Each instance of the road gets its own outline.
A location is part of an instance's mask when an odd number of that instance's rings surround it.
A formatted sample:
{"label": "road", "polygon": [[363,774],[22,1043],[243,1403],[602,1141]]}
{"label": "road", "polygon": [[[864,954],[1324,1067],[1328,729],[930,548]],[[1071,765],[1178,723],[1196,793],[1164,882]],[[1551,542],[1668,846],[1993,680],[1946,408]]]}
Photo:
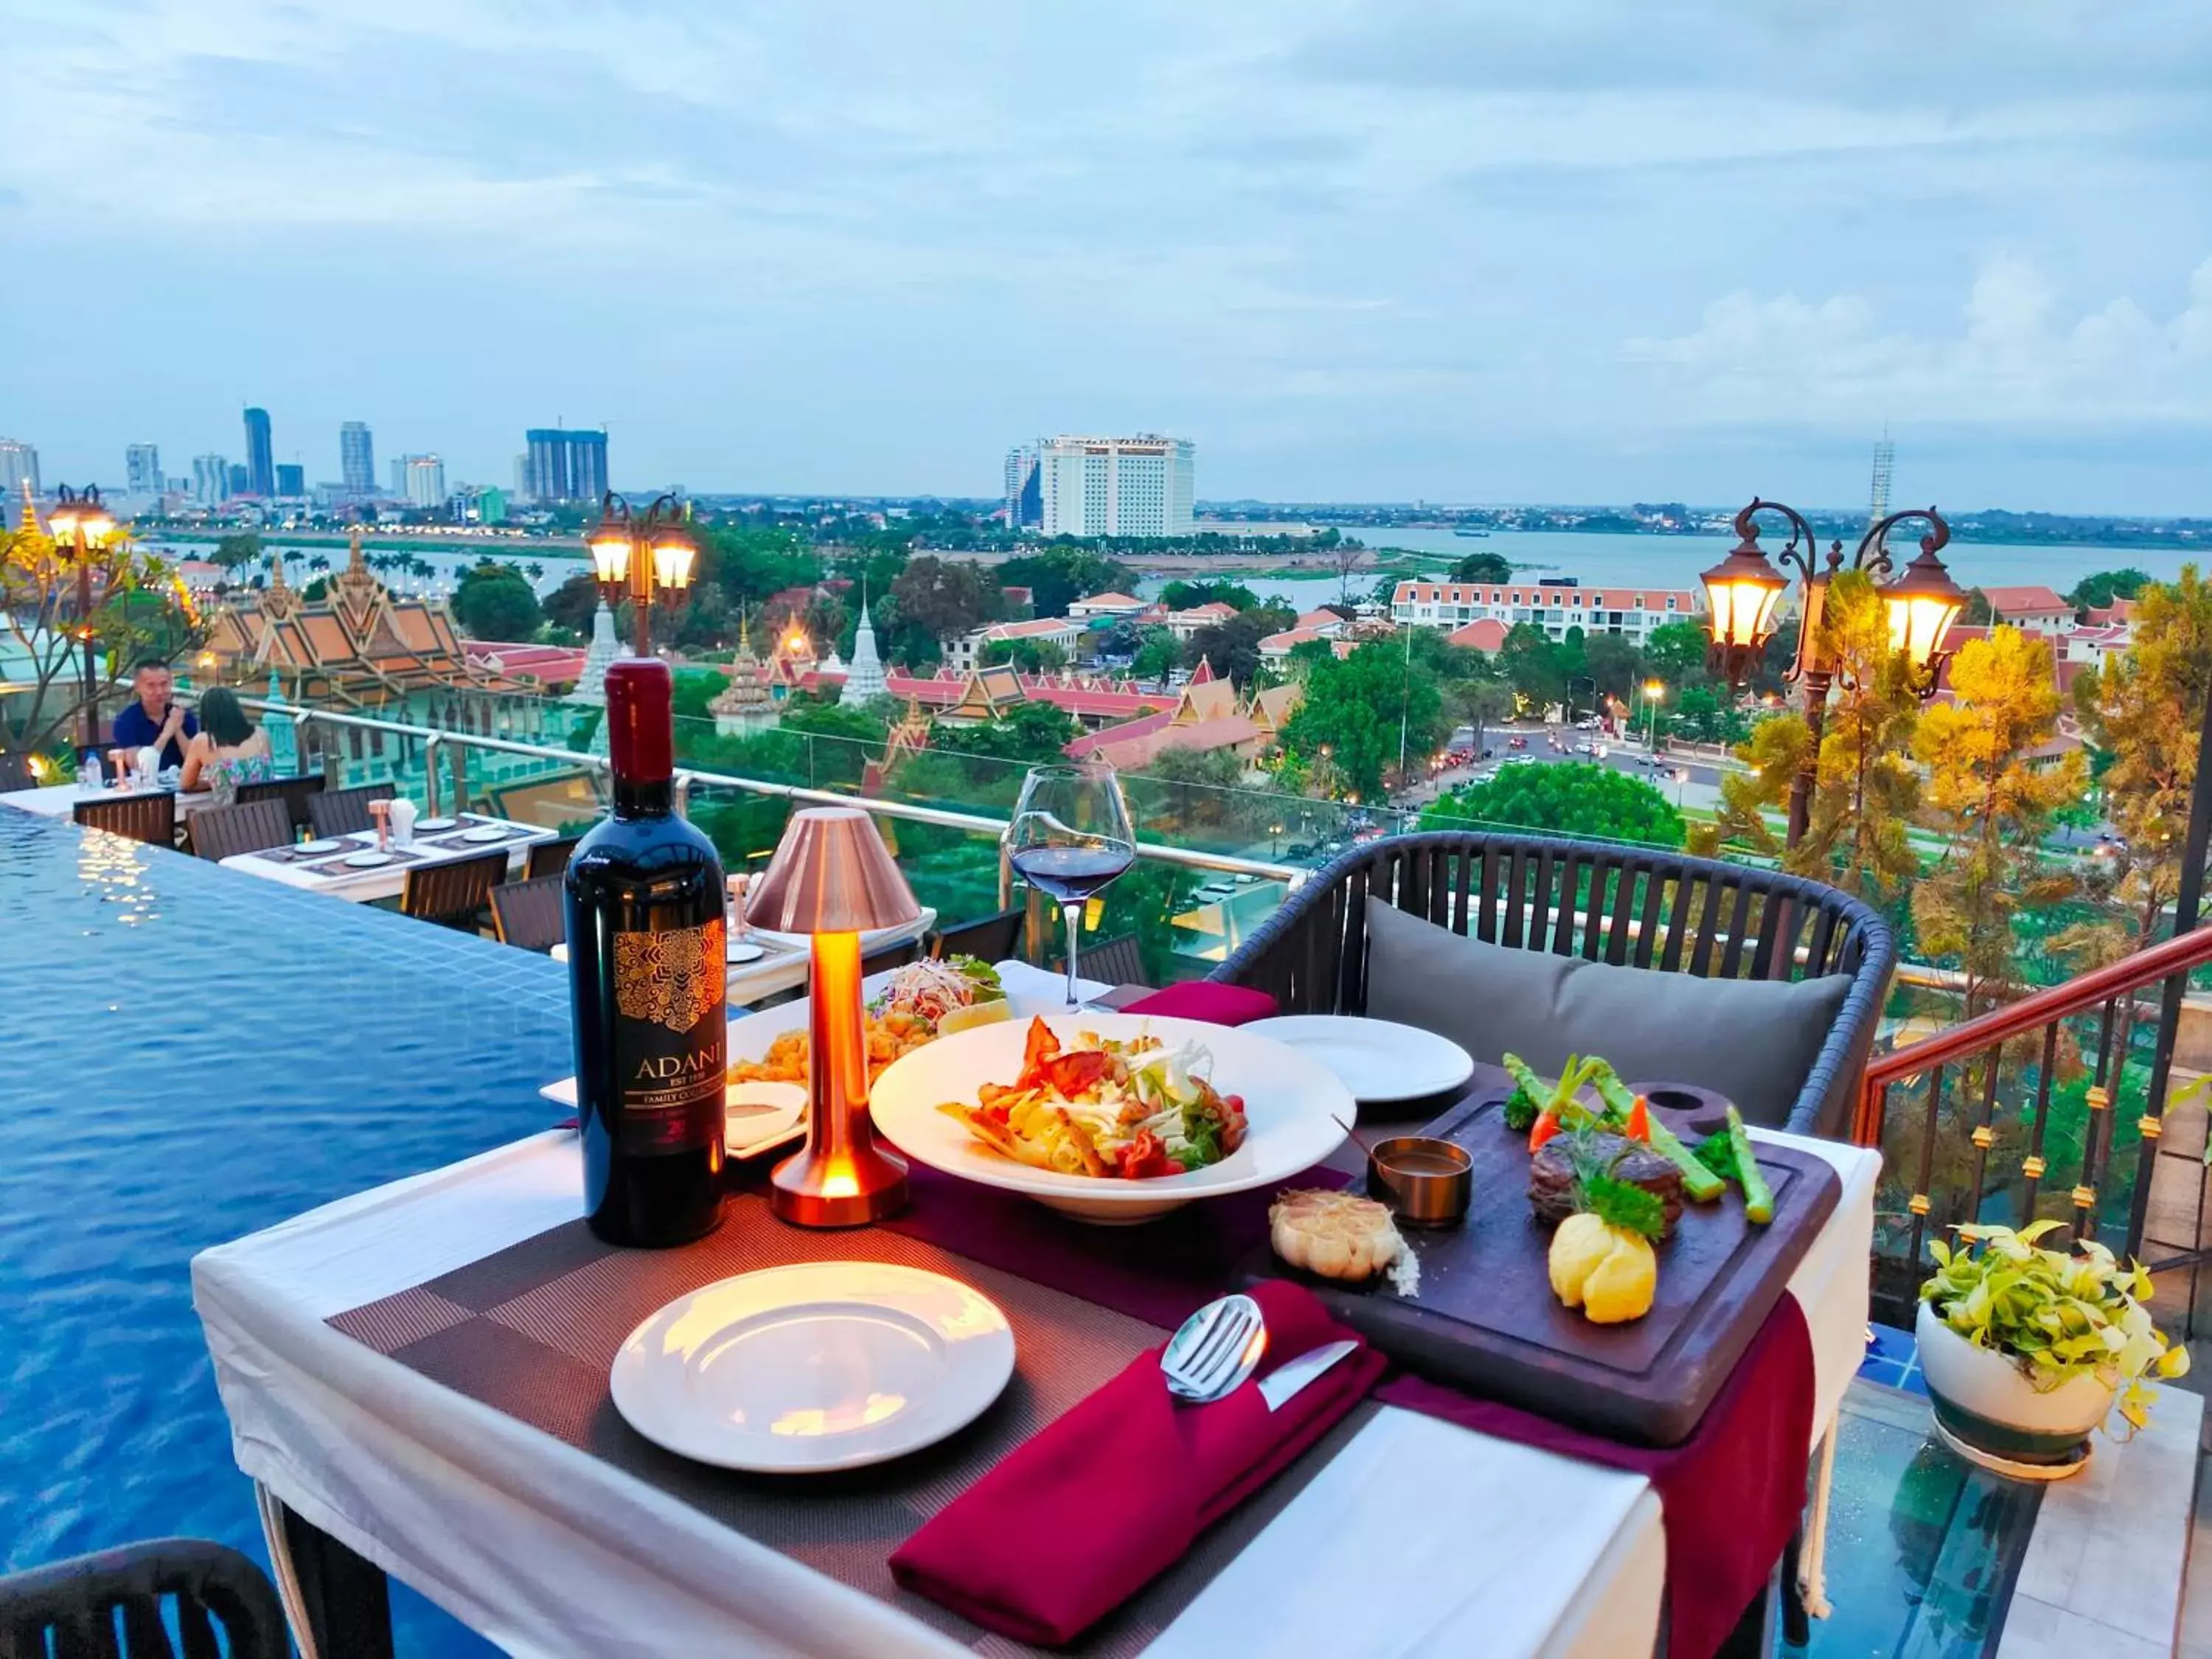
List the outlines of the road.
{"label": "road", "polygon": [[[1492,760],[1443,772],[1437,781],[1445,791],[1489,775],[1496,768],[1524,757],[1539,764],[1566,763],[1595,763],[1651,782],[1680,807],[1711,811],[1717,805],[1723,769],[1703,758],[1662,755],[1662,767],[1655,771],[1645,764],[1648,754],[1639,738],[1625,740],[1565,727],[1524,725],[1492,729],[1484,735]],[[1433,799],[1439,790],[1435,785],[1396,798],[1396,804],[1418,806]],[[1607,749],[1602,757],[1573,752],[1576,743],[1594,742]],[[1526,739],[1526,750],[1511,750],[1508,744],[1515,736]]]}

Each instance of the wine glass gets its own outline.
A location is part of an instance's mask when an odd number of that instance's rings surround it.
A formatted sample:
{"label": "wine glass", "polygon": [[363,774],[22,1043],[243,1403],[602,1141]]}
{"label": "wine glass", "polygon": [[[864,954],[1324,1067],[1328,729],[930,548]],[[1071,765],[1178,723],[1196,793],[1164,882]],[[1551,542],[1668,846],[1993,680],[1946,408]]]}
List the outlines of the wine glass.
{"label": "wine glass", "polygon": [[1111,765],[1095,761],[1030,769],[1003,842],[1013,871],[1060,906],[1067,929],[1067,1011],[1079,1010],[1078,969],[1079,919],[1084,902],[1127,870],[1134,857],[1134,836],[1116,772]]}

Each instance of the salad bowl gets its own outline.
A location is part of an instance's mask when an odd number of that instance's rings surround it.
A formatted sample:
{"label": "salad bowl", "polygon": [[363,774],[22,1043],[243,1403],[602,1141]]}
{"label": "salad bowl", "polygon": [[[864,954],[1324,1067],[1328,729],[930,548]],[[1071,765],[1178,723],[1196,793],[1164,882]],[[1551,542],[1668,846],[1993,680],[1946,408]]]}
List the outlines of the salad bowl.
{"label": "salad bowl", "polygon": [[1271,1186],[1316,1164],[1341,1146],[1357,1105],[1341,1081],[1283,1043],[1240,1030],[1164,1016],[1082,1012],[1042,1017],[1041,1022],[1066,1051],[1087,1046],[1083,1033],[1124,1044],[1143,1037],[1157,1038],[1173,1060],[1169,1086],[1187,1091],[1190,1076],[1204,1078],[1220,1097],[1240,1097],[1245,1118],[1241,1142],[1218,1160],[1176,1173],[1128,1178],[1042,1168],[993,1148],[945,1106],[976,1107],[985,1085],[1012,1085],[1024,1075],[1031,1023],[1018,1019],[946,1035],[891,1063],[872,1087],[871,1109],[877,1127],[906,1155],[941,1172],[1027,1196],[1078,1219],[1103,1224],[1129,1224],[1154,1218],[1195,1200]]}

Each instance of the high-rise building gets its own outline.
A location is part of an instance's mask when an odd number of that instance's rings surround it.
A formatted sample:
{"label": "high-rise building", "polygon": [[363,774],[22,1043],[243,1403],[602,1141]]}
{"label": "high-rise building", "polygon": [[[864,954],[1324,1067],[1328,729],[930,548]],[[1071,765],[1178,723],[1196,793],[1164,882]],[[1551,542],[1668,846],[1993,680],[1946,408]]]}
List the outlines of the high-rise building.
{"label": "high-rise building", "polygon": [[511,499],[516,501],[526,501],[532,499],[531,489],[532,480],[530,456],[526,453],[516,455],[514,463]]}
{"label": "high-rise building", "polygon": [[233,497],[241,496],[250,493],[251,476],[249,469],[245,464],[234,463],[229,465],[228,471],[228,485],[229,495]]}
{"label": "high-rise building", "polygon": [[410,458],[404,454],[391,459],[387,463],[389,477],[387,493],[394,498],[404,500],[405,496],[407,466]]}
{"label": "high-rise building", "polygon": [[1008,451],[1005,465],[1004,490],[1008,526],[1012,529],[1037,526],[1042,520],[1039,457],[1036,447],[1018,447]]}
{"label": "high-rise building", "polygon": [[304,465],[296,464],[277,464],[275,470],[276,495],[283,499],[301,499],[307,495]]}
{"label": "high-rise building", "polygon": [[550,428],[527,430],[524,484],[529,497],[541,504],[578,501],[596,502],[608,489],[607,435],[604,430]]}
{"label": "high-rise building", "polygon": [[481,524],[490,525],[504,522],[507,504],[506,494],[495,487],[486,486],[479,491],[477,497],[477,518]]}
{"label": "high-rise building", "polygon": [[126,446],[125,457],[127,492],[133,496],[158,496],[163,492],[165,485],[159,462],[158,447],[152,443],[136,443]]}
{"label": "high-rise building", "polygon": [[434,453],[406,455],[395,463],[395,491],[411,506],[421,508],[436,508],[444,506],[447,499],[445,469],[441,458]]}
{"label": "high-rise building", "polygon": [[347,493],[357,496],[368,496],[376,494],[373,440],[370,429],[365,422],[356,421],[343,422],[340,431],[341,481]]}
{"label": "high-rise building", "polygon": [[273,458],[271,422],[266,410],[250,406],[244,410],[247,480],[246,493],[265,499],[276,494]]}
{"label": "high-rise building", "polygon": [[1194,446],[1189,441],[1146,434],[1123,438],[1064,436],[1042,441],[1038,447],[1040,525],[1044,535],[1187,538],[1194,533]]}
{"label": "high-rise building", "polygon": [[19,441],[0,438],[0,488],[11,496],[21,495],[23,485],[27,483],[33,495],[41,493],[38,457],[34,446]]}
{"label": "high-rise building", "polygon": [[223,456],[210,453],[195,457],[192,465],[194,500],[205,506],[218,505],[228,500],[231,494],[229,484],[231,468]]}

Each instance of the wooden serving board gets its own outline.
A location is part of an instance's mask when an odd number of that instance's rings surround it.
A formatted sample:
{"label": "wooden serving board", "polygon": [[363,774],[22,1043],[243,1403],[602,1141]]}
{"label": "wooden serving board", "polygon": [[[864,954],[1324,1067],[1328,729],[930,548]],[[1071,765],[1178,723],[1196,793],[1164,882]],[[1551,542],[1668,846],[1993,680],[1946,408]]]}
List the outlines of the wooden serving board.
{"label": "wooden serving board", "polygon": [[1535,1218],[1527,1198],[1529,1158],[1525,1136],[1506,1130],[1500,1117],[1505,1091],[1481,1087],[1423,1130],[1462,1146],[1474,1158],[1474,1199],[1464,1226],[1438,1230],[1401,1229],[1421,1264],[1418,1296],[1401,1298],[1383,1281],[1352,1288],[1290,1268],[1264,1246],[1243,1261],[1242,1282],[1290,1278],[1317,1291],[1334,1314],[1401,1364],[1431,1378],[1621,1441],[1664,1447],[1688,1438],[1786,1286],[1788,1278],[1837,1204],[1841,1186],[1832,1167],[1816,1155],[1756,1142],[1759,1164],[1775,1195],[1775,1218],[1765,1227],[1749,1224],[1734,1184],[1716,1204],[1687,1204],[1669,1239],[1659,1245],[1657,1296],[1650,1313],[1623,1326],[1596,1326],[1559,1303],[1549,1287],[1547,1255],[1552,1229]]}

